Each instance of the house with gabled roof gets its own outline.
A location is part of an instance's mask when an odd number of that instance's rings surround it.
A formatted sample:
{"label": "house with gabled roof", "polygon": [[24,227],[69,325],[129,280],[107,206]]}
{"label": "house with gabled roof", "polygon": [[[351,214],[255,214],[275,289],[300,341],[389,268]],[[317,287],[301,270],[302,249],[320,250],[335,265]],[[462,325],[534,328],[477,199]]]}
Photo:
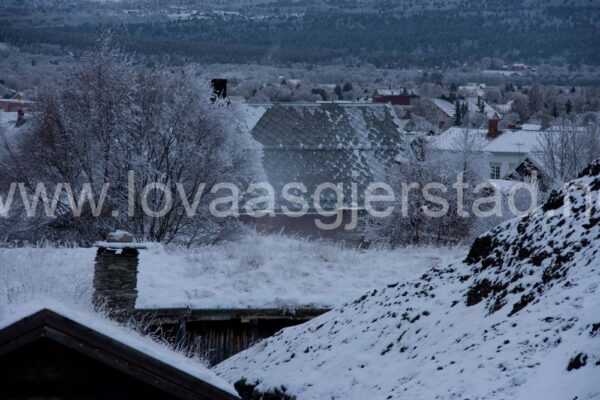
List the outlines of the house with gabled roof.
{"label": "house with gabled roof", "polygon": [[519,129],[510,129],[499,131],[495,120],[491,120],[489,129],[477,129],[461,127],[451,127],[439,136],[433,139],[433,145],[435,149],[443,151],[458,151],[458,138],[467,131],[471,134],[481,137],[483,145],[481,151],[488,154],[490,163],[489,178],[495,180],[524,180],[529,178],[534,170],[543,185],[547,184],[548,175],[543,162],[540,148],[543,135],[552,134],[557,131],[553,128],[543,129],[538,125],[525,125]]}
{"label": "house with gabled roof", "polygon": [[[470,117],[472,117],[479,113],[483,114],[488,119],[502,119],[502,114],[487,103],[480,97],[468,97],[463,99],[457,99],[458,103],[462,106],[466,105]],[[456,108],[456,104],[444,99],[436,98],[431,100],[436,110],[436,122],[439,129],[448,128],[455,122]]]}
{"label": "house with gabled roof", "polygon": [[396,106],[409,106],[414,105],[414,102],[420,98],[418,89],[413,88],[399,87],[401,88],[376,89],[371,100],[375,103],[389,103]]}
{"label": "house with gabled roof", "polygon": [[[347,213],[363,207],[363,196],[369,184],[384,179],[387,171],[399,153],[403,153],[407,149],[401,122],[390,104],[364,103],[345,103],[283,103],[246,105],[246,127],[263,149],[263,164],[266,176],[276,193],[280,194],[287,183],[303,183],[306,188],[305,197],[309,204],[309,212],[306,218],[289,218],[280,214],[282,206],[293,208],[295,204],[279,199],[276,203],[276,216],[253,221],[261,231],[283,231],[311,236],[326,236],[336,238],[348,232],[334,231],[326,232],[317,228],[314,223],[315,202],[312,197],[319,185],[330,182],[343,187],[343,199],[337,199],[331,191],[324,192],[319,196],[320,206],[341,208]],[[356,185],[358,197],[355,201],[352,196],[353,185]]]}
{"label": "house with gabled roof", "polygon": [[110,400],[131,399],[183,400],[234,400],[239,399],[234,388],[213,373],[197,360],[190,359],[162,345],[120,326],[89,311],[77,310],[59,304],[47,305],[22,305],[0,319],[0,397],[11,399],[51,399],[62,400],[71,399]]}

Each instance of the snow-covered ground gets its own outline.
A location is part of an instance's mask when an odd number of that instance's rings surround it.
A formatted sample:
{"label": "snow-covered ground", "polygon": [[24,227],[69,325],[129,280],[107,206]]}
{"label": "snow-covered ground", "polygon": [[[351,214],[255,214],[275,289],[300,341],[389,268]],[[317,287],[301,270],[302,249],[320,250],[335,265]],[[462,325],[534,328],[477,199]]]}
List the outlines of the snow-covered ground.
{"label": "snow-covered ground", "polygon": [[231,383],[245,380],[247,387],[264,393],[282,387],[299,400],[470,399],[600,399],[600,202],[600,162],[596,162],[578,182],[592,188],[593,210],[586,216],[584,204],[585,190],[575,190],[570,197],[573,205],[571,215],[565,213],[561,194],[552,197],[534,214],[505,223],[479,238],[465,259],[432,269],[418,279],[385,285],[307,323],[286,329],[216,366],[215,370]]}
{"label": "snow-covered ground", "polygon": [[[188,307],[204,309],[243,308],[251,307],[292,309],[296,307],[312,305],[327,307],[335,307],[369,290],[394,281],[415,278],[443,260],[461,255],[465,248],[409,248],[394,250],[357,250],[330,243],[321,243],[275,235],[271,236],[250,235],[242,239],[220,245],[193,248],[164,248],[155,244],[140,253],[137,308],[155,308]],[[65,302],[89,305],[91,300],[95,248],[68,248],[47,246],[42,247],[0,248],[0,308],[3,301],[22,303],[33,299],[56,298]]]}
{"label": "snow-covered ground", "polygon": [[16,130],[17,112],[6,112],[0,109],[0,132],[6,132],[6,134],[10,136]]}
{"label": "snow-covered ground", "polygon": [[[0,109],[0,143],[3,143],[4,139],[8,140],[10,144],[17,135],[20,129],[23,129],[23,127],[17,127],[16,125],[18,113],[16,112],[6,112]],[[29,118],[32,114],[26,113],[25,118]]]}

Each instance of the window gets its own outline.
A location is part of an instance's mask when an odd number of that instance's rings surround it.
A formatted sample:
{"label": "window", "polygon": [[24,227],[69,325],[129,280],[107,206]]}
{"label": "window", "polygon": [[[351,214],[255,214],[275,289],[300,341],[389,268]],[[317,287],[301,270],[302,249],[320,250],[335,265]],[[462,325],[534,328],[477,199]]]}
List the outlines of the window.
{"label": "window", "polygon": [[500,179],[501,175],[501,164],[499,163],[490,163],[490,178],[493,179]]}

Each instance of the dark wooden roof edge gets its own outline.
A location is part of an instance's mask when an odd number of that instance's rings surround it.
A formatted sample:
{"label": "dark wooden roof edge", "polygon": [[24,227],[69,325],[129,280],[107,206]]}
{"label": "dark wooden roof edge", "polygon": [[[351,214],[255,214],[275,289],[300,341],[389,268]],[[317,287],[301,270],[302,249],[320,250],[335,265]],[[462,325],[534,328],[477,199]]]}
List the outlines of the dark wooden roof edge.
{"label": "dark wooden roof edge", "polygon": [[58,313],[49,309],[42,309],[0,330],[0,356],[24,346],[42,337],[55,341],[71,349],[86,355],[104,364],[117,369],[147,384],[181,399],[192,400],[240,400],[236,396],[156,358],[106,335]]}
{"label": "dark wooden roof edge", "polygon": [[303,307],[292,311],[275,308],[223,309],[201,309],[179,308],[149,309],[135,309],[133,315],[138,318],[148,318],[157,320],[161,322],[176,322],[184,319],[189,322],[200,321],[213,321],[237,319],[246,320],[265,320],[274,319],[303,320],[313,318],[332,310],[329,308],[322,308]]}

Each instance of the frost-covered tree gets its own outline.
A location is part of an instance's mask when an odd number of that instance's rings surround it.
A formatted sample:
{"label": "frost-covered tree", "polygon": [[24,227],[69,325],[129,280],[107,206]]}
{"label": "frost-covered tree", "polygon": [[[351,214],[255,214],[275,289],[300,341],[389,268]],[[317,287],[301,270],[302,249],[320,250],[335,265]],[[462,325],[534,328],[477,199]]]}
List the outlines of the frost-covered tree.
{"label": "frost-covered tree", "polygon": [[[407,158],[390,169],[388,180],[395,189],[396,201],[393,214],[387,218],[368,218],[365,238],[371,242],[397,245],[435,243],[455,243],[470,239],[475,221],[475,217],[472,212],[472,206],[476,196],[473,189],[487,177],[487,158],[483,150],[482,138],[473,130],[465,129],[453,145],[454,150],[448,151],[437,150],[431,140],[424,136],[417,137],[413,141]],[[457,188],[458,182],[462,185],[461,189]]]}
{"label": "frost-covered tree", "polygon": [[525,95],[520,93],[516,93],[513,97],[513,102],[511,107],[513,112],[519,115],[520,121],[524,122],[528,120],[530,115],[529,102],[529,98]]}
{"label": "frost-covered tree", "polygon": [[537,156],[541,161],[548,175],[554,180],[554,184],[558,186],[575,178],[584,167],[600,157],[600,126],[598,116],[587,122],[580,116],[574,119],[564,118],[558,118],[554,120],[550,128],[541,133],[535,152]]}
{"label": "frost-covered tree", "polygon": [[[38,182],[43,182],[48,188],[50,199],[56,183],[66,183],[57,199],[57,210],[54,217],[46,217],[41,206],[35,218],[24,218],[24,214],[14,211],[6,221],[3,234],[7,239],[53,239],[81,242],[97,240],[114,228],[126,229],[143,238],[157,241],[204,242],[218,240],[235,225],[234,221],[213,218],[209,212],[210,190],[217,181],[239,184],[253,180],[259,171],[260,152],[247,132],[242,131],[236,120],[235,107],[221,100],[210,102],[212,91],[209,80],[192,67],[173,74],[160,67],[149,69],[132,63],[126,55],[111,46],[105,37],[98,42],[98,48],[79,65],[68,71],[58,85],[45,88],[40,95],[39,108],[18,141],[4,144],[9,156],[2,158],[3,190],[12,182],[23,182],[32,194]],[[104,184],[109,184],[101,214],[95,217],[91,202],[86,202],[77,215],[70,211],[73,205],[86,190],[92,192],[97,201],[102,197]],[[198,203],[194,203],[197,193],[203,194]],[[143,192],[147,184],[155,185]],[[133,175],[134,186],[128,185]]]}

